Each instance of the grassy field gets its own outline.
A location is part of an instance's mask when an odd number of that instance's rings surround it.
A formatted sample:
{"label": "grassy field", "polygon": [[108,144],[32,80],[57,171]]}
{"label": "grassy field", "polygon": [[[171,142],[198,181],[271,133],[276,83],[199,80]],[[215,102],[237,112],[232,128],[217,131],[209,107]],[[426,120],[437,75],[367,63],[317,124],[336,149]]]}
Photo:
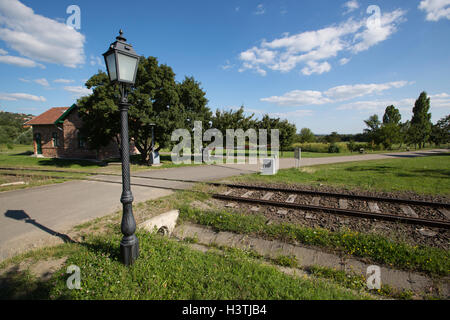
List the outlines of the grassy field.
{"label": "grassy field", "polygon": [[[179,242],[138,230],[141,254],[135,265],[128,269],[119,262],[120,225],[121,211],[111,215],[77,226],[71,235],[76,242],[30,251],[1,263],[0,270],[0,298],[55,299],[356,299],[368,299],[378,297],[374,293],[396,298],[411,298],[410,293],[395,291],[384,285],[379,292],[368,291],[363,277],[317,266],[306,270],[312,277],[286,275],[278,269],[277,265],[296,269],[297,262],[292,257],[282,256],[272,259],[261,256],[251,250],[212,247],[206,254],[190,248],[195,239]],[[267,225],[264,217],[214,210],[193,209],[193,202],[208,201],[209,196],[202,193],[183,191],[166,197],[134,205],[134,213],[138,224],[151,216],[176,208],[181,209],[179,224],[188,221],[211,227],[218,231],[230,231],[241,234],[315,246],[342,252],[350,256],[357,256],[378,264],[383,264],[402,269],[419,271],[438,277],[448,275],[449,265],[448,252],[434,248],[414,247],[388,240],[380,236],[361,234],[349,231],[335,232],[284,223]],[[30,271],[33,265],[43,261],[59,259],[63,257],[68,258],[58,271],[48,280],[39,279]],[[67,267],[72,264],[81,267],[81,290],[68,290],[65,283],[69,276],[66,272]],[[23,264],[31,266],[21,271],[13,268]],[[199,191],[208,189],[199,185]]]}
{"label": "grassy field", "polygon": [[242,182],[257,182],[319,185],[322,184],[350,189],[359,189],[379,191],[410,191],[421,194],[437,194],[450,195],[450,153],[433,156],[395,159],[389,160],[378,160],[313,166],[309,167],[280,170],[276,176],[263,176],[256,174],[237,177],[232,180]]}

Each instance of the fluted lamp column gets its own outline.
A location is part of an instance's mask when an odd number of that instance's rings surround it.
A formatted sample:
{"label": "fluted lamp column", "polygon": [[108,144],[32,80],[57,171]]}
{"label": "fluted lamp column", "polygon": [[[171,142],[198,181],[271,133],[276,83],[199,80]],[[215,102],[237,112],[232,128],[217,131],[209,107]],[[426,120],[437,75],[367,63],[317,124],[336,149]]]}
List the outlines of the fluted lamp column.
{"label": "fluted lamp column", "polygon": [[107,68],[108,74],[110,81],[119,85],[120,93],[120,101],[119,105],[121,126],[121,149],[122,171],[122,194],[120,200],[123,206],[123,213],[121,225],[121,230],[124,236],[120,244],[120,253],[121,261],[127,266],[132,265],[139,256],[139,240],[135,234],[136,224],[133,213],[132,208],[133,197],[130,186],[130,155],[128,125],[128,110],[130,105],[128,102],[128,90],[135,82],[139,59],[131,44],[127,44],[121,29],[120,33],[115,42],[111,44],[107,52],[103,54]]}

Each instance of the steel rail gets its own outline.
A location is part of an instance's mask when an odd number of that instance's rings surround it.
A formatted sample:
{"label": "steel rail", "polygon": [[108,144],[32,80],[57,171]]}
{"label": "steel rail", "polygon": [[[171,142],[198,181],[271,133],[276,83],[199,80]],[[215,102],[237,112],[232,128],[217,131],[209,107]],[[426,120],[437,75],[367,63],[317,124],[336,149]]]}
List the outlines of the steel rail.
{"label": "steel rail", "polygon": [[385,202],[398,203],[403,203],[413,205],[435,207],[450,208],[450,203],[436,202],[418,200],[402,199],[387,197],[366,196],[362,195],[355,195],[342,193],[338,193],[318,191],[305,190],[270,187],[255,186],[241,185],[227,184],[215,183],[208,183],[217,186],[223,186],[231,188],[242,189],[247,189],[265,191],[291,193],[314,195],[333,197],[354,199],[359,200],[364,200]]}
{"label": "steel rail", "polygon": [[335,208],[311,205],[292,203],[258,199],[247,198],[218,194],[214,194],[213,198],[221,200],[240,202],[244,202],[264,205],[306,210],[323,211],[336,214],[361,218],[385,220],[386,221],[399,222],[407,224],[421,225],[431,227],[447,229],[450,229],[450,222],[441,220],[434,220],[418,218],[389,214],[378,213],[355,210]]}

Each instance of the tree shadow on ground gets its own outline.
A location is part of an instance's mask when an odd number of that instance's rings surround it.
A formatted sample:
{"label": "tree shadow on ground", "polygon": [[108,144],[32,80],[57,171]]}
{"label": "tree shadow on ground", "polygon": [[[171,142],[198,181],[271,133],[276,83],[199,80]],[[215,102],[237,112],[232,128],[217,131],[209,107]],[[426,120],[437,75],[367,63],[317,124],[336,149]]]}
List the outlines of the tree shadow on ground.
{"label": "tree shadow on ground", "polygon": [[408,169],[408,172],[395,172],[396,167],[385,166],[371,167],[367,167],[355,166],[353,167],[345,168],[345,171],[352,172],[376,172],[382,174],[386,174],[388,173],[400,177],[419,177],[442,178],[446,178],[446,176],[450,176],[450,169],[412,169],[414,168]]}
{"label": "tree shadow on ground", "polygon": [[42,159],[38,161],[38,165],[45,166],[59,167],[63,168],[72,167],[73,165],[77,165],[83,167],[93,167],[102,165],[102,163],[96,160],[79,160],[51,158],[52,159]]}
{"label": "tree shadow on ground", "polygon": [[426,156],[434,156],[432,157],[438,156],[449,157],[450,155],[450,153],[434,152],[415,152],[412,154],[396,154],[386,153],[382,155],[385,156],[390,156],[396,158],[414,158]]}
{"label": "tree shadow on ground", "polygon": [[349,167],[344,169],[345,171],[354,172],[370,172],[368,171],[375,172],[385,173],[391,170],[395,168],[391,166],[382,166],[372,167],[356,166],[352,166],[354,167]]}
{"label": "tree shadow on ground", "polygon": [[102,254],[110,258],[111,260],[116,261],[120,261],[120,247],[104,241],[98,240],[97,240],[93,242],[82,242],[78,244],[84,247],[88,250],[97,254]]}
{"label": "tree shadow on ground", "polygon": [[[16,265],[0,275],[0,300],[35,300],[50,299],[50,294],[54,284],[51,280],[33,279],[27,270],[23,271]],[[58,299],[66,299],[70,298],[63,295],[58,297]]]}

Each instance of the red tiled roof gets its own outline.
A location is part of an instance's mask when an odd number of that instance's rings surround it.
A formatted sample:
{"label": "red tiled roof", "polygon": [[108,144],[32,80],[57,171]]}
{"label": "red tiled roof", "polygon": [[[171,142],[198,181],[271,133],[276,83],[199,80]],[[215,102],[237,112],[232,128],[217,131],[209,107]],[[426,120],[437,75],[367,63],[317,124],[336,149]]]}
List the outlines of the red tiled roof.
{"label": "red tiled roof", "polygon": [[63,114],[63,113],[69,109],[69,107],[55,107],[48,110],[40,115],[35,117],[29,121],[24,124],[25,125],[45,125],[54,124]]}

